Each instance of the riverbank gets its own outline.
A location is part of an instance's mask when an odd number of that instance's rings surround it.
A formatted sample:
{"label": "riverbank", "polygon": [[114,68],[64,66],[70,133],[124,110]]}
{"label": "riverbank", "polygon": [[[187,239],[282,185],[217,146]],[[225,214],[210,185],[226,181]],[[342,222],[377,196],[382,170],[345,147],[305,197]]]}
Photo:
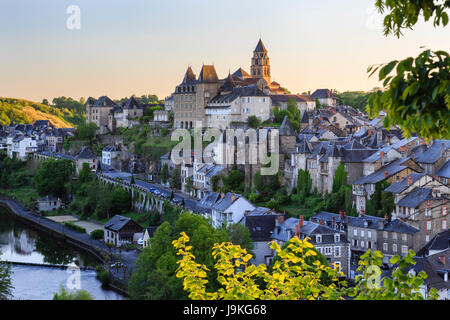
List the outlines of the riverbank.
{"label": "riverbank", "polygon": [[[110,285],[113,288],[128,297],[128,283],[132,269],[137,259],[137,254],[128,254],[124,257],[118,257],[112,254],[109,247],[99,240],[92,239],[89,235],[78,233],[56,222],[41,216],[34,212],[25,210],[22,206],[13,200],[1,196],[0,201],[0,207],[4,209],[16,218],[30,226],[51,236],[55,237],[88,253],[97,259],[103,265],[105,269],[109,271],[111,281]],[[111,270],[109,264],[119,261],[127,266],[128,274]]]}

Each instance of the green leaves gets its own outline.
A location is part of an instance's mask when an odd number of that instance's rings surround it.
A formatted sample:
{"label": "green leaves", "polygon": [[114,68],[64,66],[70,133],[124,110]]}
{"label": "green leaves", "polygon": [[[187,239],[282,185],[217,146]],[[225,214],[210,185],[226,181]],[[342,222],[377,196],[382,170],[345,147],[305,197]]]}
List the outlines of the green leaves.
{"label": "green leaves", "polygon": [[[384,111],[387,115],[384,120],[384,127],[389,128],[393,125],[398,125],[408,137],[415,133],[429,141],[433,139],[449,139],[450,135],[448,122],[450,117],[450,58],[448,52],[426,50],[415,59],[411,57],[401,61],[393,61],[380,68],[379,79],[383,81],[384,91],[372,93],[368,100],[367,109],[370,116],[377,117],[380,111]],[[396,66],[396,75],[389,76]]]}

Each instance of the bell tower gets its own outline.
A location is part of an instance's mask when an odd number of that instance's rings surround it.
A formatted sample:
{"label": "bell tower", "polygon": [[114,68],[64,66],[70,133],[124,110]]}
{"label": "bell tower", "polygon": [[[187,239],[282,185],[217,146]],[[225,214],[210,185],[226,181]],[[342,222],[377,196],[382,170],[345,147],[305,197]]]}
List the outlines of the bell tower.
{"label": "bell tower", "polygon": [[251,66],[251,76],[257,78],[261,78],[265,79],[268,84],[271,85],[271,76],[269,58],[265,47],[261,39],[260,39],[254,51]]}

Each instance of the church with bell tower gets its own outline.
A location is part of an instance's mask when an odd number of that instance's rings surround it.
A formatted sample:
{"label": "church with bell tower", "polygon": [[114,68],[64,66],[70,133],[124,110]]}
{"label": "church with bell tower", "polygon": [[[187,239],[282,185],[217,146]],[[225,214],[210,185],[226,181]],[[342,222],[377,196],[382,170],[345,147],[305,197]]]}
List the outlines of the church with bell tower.
{"label": "church with bell tower", "polygon": [[253,52],[253,56],[251,62],[251,76],[254,78],[262,78],[268,83],[266,84],[271,84],[271,78],[270,65],[269,60],[268,53],[261,39],[259,41],[254,51]]}

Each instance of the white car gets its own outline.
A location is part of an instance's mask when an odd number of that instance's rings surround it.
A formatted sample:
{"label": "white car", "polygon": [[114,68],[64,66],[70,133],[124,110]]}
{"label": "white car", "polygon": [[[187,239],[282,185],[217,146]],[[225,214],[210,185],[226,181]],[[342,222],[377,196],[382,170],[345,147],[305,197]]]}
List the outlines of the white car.
{"label": "white car", "polygon": [[137,240],[137,244],[142,246],[144,243],[143,239],[141,238]]}

